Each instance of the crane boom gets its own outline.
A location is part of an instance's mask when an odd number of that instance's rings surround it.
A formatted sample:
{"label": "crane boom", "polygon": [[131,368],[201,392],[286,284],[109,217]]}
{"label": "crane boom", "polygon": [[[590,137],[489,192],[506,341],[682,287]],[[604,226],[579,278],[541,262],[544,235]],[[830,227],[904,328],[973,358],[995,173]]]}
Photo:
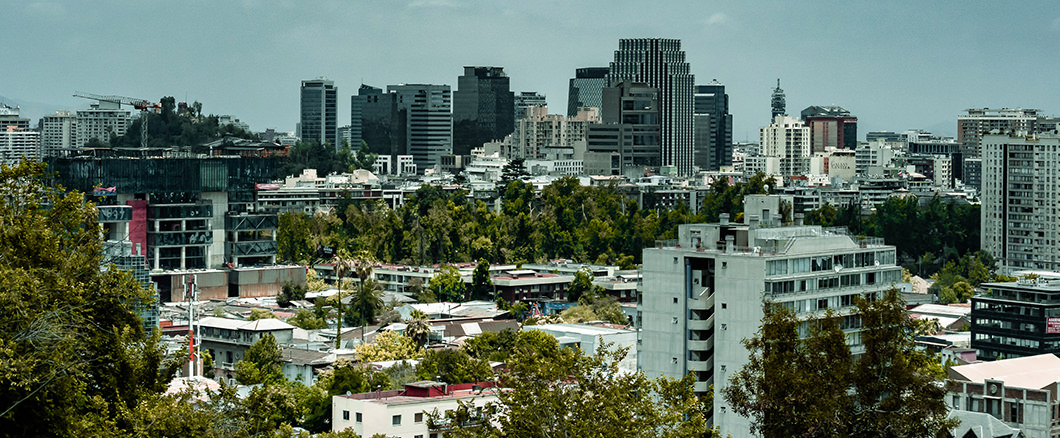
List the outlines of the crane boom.
{"label": "crane boom", "polygon": [[90,93],[78,92],[72,96],[103,102],[115,103],[119,105],[129,105],[136,109],[141,111],[141,147],[146,149],[148,137],[148,123],[147,112],[154,110],[156,112],[161,109],[160,103],[148,101],[149,100],[115,95],[102,95]]}

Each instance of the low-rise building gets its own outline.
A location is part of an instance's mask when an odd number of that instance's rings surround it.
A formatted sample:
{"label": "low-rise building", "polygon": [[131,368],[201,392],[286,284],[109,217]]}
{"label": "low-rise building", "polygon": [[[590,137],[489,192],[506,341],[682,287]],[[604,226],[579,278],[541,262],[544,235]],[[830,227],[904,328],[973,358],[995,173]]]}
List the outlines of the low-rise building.
{"label": "low-rise building", "polygon": [[946,402],[952,410],[984,413],[990,415],[1011,427],[1020,429],[1027,438],[1051,438],[1060,434],[1060,406],[1057,395],[1060,390],[1060,358],[1052,354],[1041,355],[956,366],[949,369]]}
{"label": "low-rise building", "polygon": [[1041,278],[1033,280],[1023,280],[1005,283],[985,283],[979,286],[983,292],[972,298],[971,323],[972,340],[971,347],[977,349],[980,358],[986,359],[1013,358],[1048,353],[1060,354],[1060,281],[1050,281]]}
{"label": "low-rise building", "polygon": [[342,431],[351,429],[360,436],[371,436],[378,434],[400,438],[438,438],[452,428],[443,421],[429,421],[431,415],[444,416],[445,412],[456,409],[461,402],[481,406],[497,400],[497,391],[492,382],[453,385],[432,381],[419,381],[407,384],[403,390],[393,390],[334,396],[332,400],[332,431]]}
{"label": "low-rise building", "polygon": [[248,321],[214,317],[207,317],[197,322],[198,330],[197,335],[201,341],[201,348],[208,351],[213,359],[215,378],[234,382],[235,363],[241,360],[248,349],[256,342],[267,334],[272,334],[280,346],[292,342],[294,326],[279,320],[270,318]]}

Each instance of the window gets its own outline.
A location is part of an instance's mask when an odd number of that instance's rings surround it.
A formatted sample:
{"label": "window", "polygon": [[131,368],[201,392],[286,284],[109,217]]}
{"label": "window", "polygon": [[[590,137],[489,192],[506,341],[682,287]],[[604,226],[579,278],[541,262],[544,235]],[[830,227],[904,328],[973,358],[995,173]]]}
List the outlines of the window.
{"label": "window", "polygon": [[358,412],[356,413],[355,414],[355,421],[358,423],[362,422],[362,413]]}
{"label": "window", "polygon": [[347,410],[343,410],[342,413],[342,419],[348,421],[349,419],[349,411]]}
{"label": "window", "polygon": [[673,297],[673,302],[674,304],[678,304],[678,299],[677,297]]}
{"label": "window", "polygon": [[417,423],[422,423],[423,421],[423,414],[421,411],[420,413],[416,413],[414,416],[414,421]]}
{"label": "window", "polygon": [[398,426],[396,425],[401,425],[401,415],[394,415],[392,418],[392,425]]}

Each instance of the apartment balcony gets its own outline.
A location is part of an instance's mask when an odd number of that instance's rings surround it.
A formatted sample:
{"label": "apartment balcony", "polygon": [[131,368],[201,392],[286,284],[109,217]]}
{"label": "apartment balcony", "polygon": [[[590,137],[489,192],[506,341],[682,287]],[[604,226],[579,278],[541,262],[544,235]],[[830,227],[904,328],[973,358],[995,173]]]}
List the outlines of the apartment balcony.
{"label": "apartment balcony", "polygon": [[693,391],[697,393],[701,393],[708,392],[710,389],[711,381],[698,381],[694,383]]}
{"label": "apartment balcony", "polygon": [[711,316],[705,319],[699,320],[688,320],[686,323],[687,329],[692,330],[709,330],[713,327],[715,318],[713,314]]}
{"label": "apartment balcony", "polygon": [[693,351],[709,351],[713,349],[713,336],[708,340],[691,340],[687,341],[687,346],[688,350]]}
{"label": "apartment balcony", "polygon": [[712,370],[713,364],[713,358],[708,358],[707,360],[699,361],[687,360],[686,364],[689,371],[707,371]]}
{"label": "apartment balcony", "polygon": [[703,288],[698,294],[694,294],[692,298],[688,300],[688,307],[693,310],[710,310],[714,305],[714,295],[710,292],[709,288]]}

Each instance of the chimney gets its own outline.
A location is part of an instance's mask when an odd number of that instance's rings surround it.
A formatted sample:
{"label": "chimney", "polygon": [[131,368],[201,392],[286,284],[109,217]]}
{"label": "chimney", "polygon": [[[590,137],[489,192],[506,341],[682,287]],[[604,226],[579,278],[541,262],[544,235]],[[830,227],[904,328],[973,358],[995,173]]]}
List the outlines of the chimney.
{"label": "chimney", "polygon": [[726,241],[725,249],[725,253],[733,253],[734,249],[734,241],[735,237],[734,236],[730,234],[725,236],[725,243]]}
{"label": "chimney", "polygon": [[728,225],[729,223],[729,213],[720,213],[719,216],[719,221],[721,225]]}
{"label": "chimney", "polygon": [[747,218],[747,222],[749,225],[749,230],[755,230],[759,228],[760,224],[760,216],[758,215],[749,215]]}

